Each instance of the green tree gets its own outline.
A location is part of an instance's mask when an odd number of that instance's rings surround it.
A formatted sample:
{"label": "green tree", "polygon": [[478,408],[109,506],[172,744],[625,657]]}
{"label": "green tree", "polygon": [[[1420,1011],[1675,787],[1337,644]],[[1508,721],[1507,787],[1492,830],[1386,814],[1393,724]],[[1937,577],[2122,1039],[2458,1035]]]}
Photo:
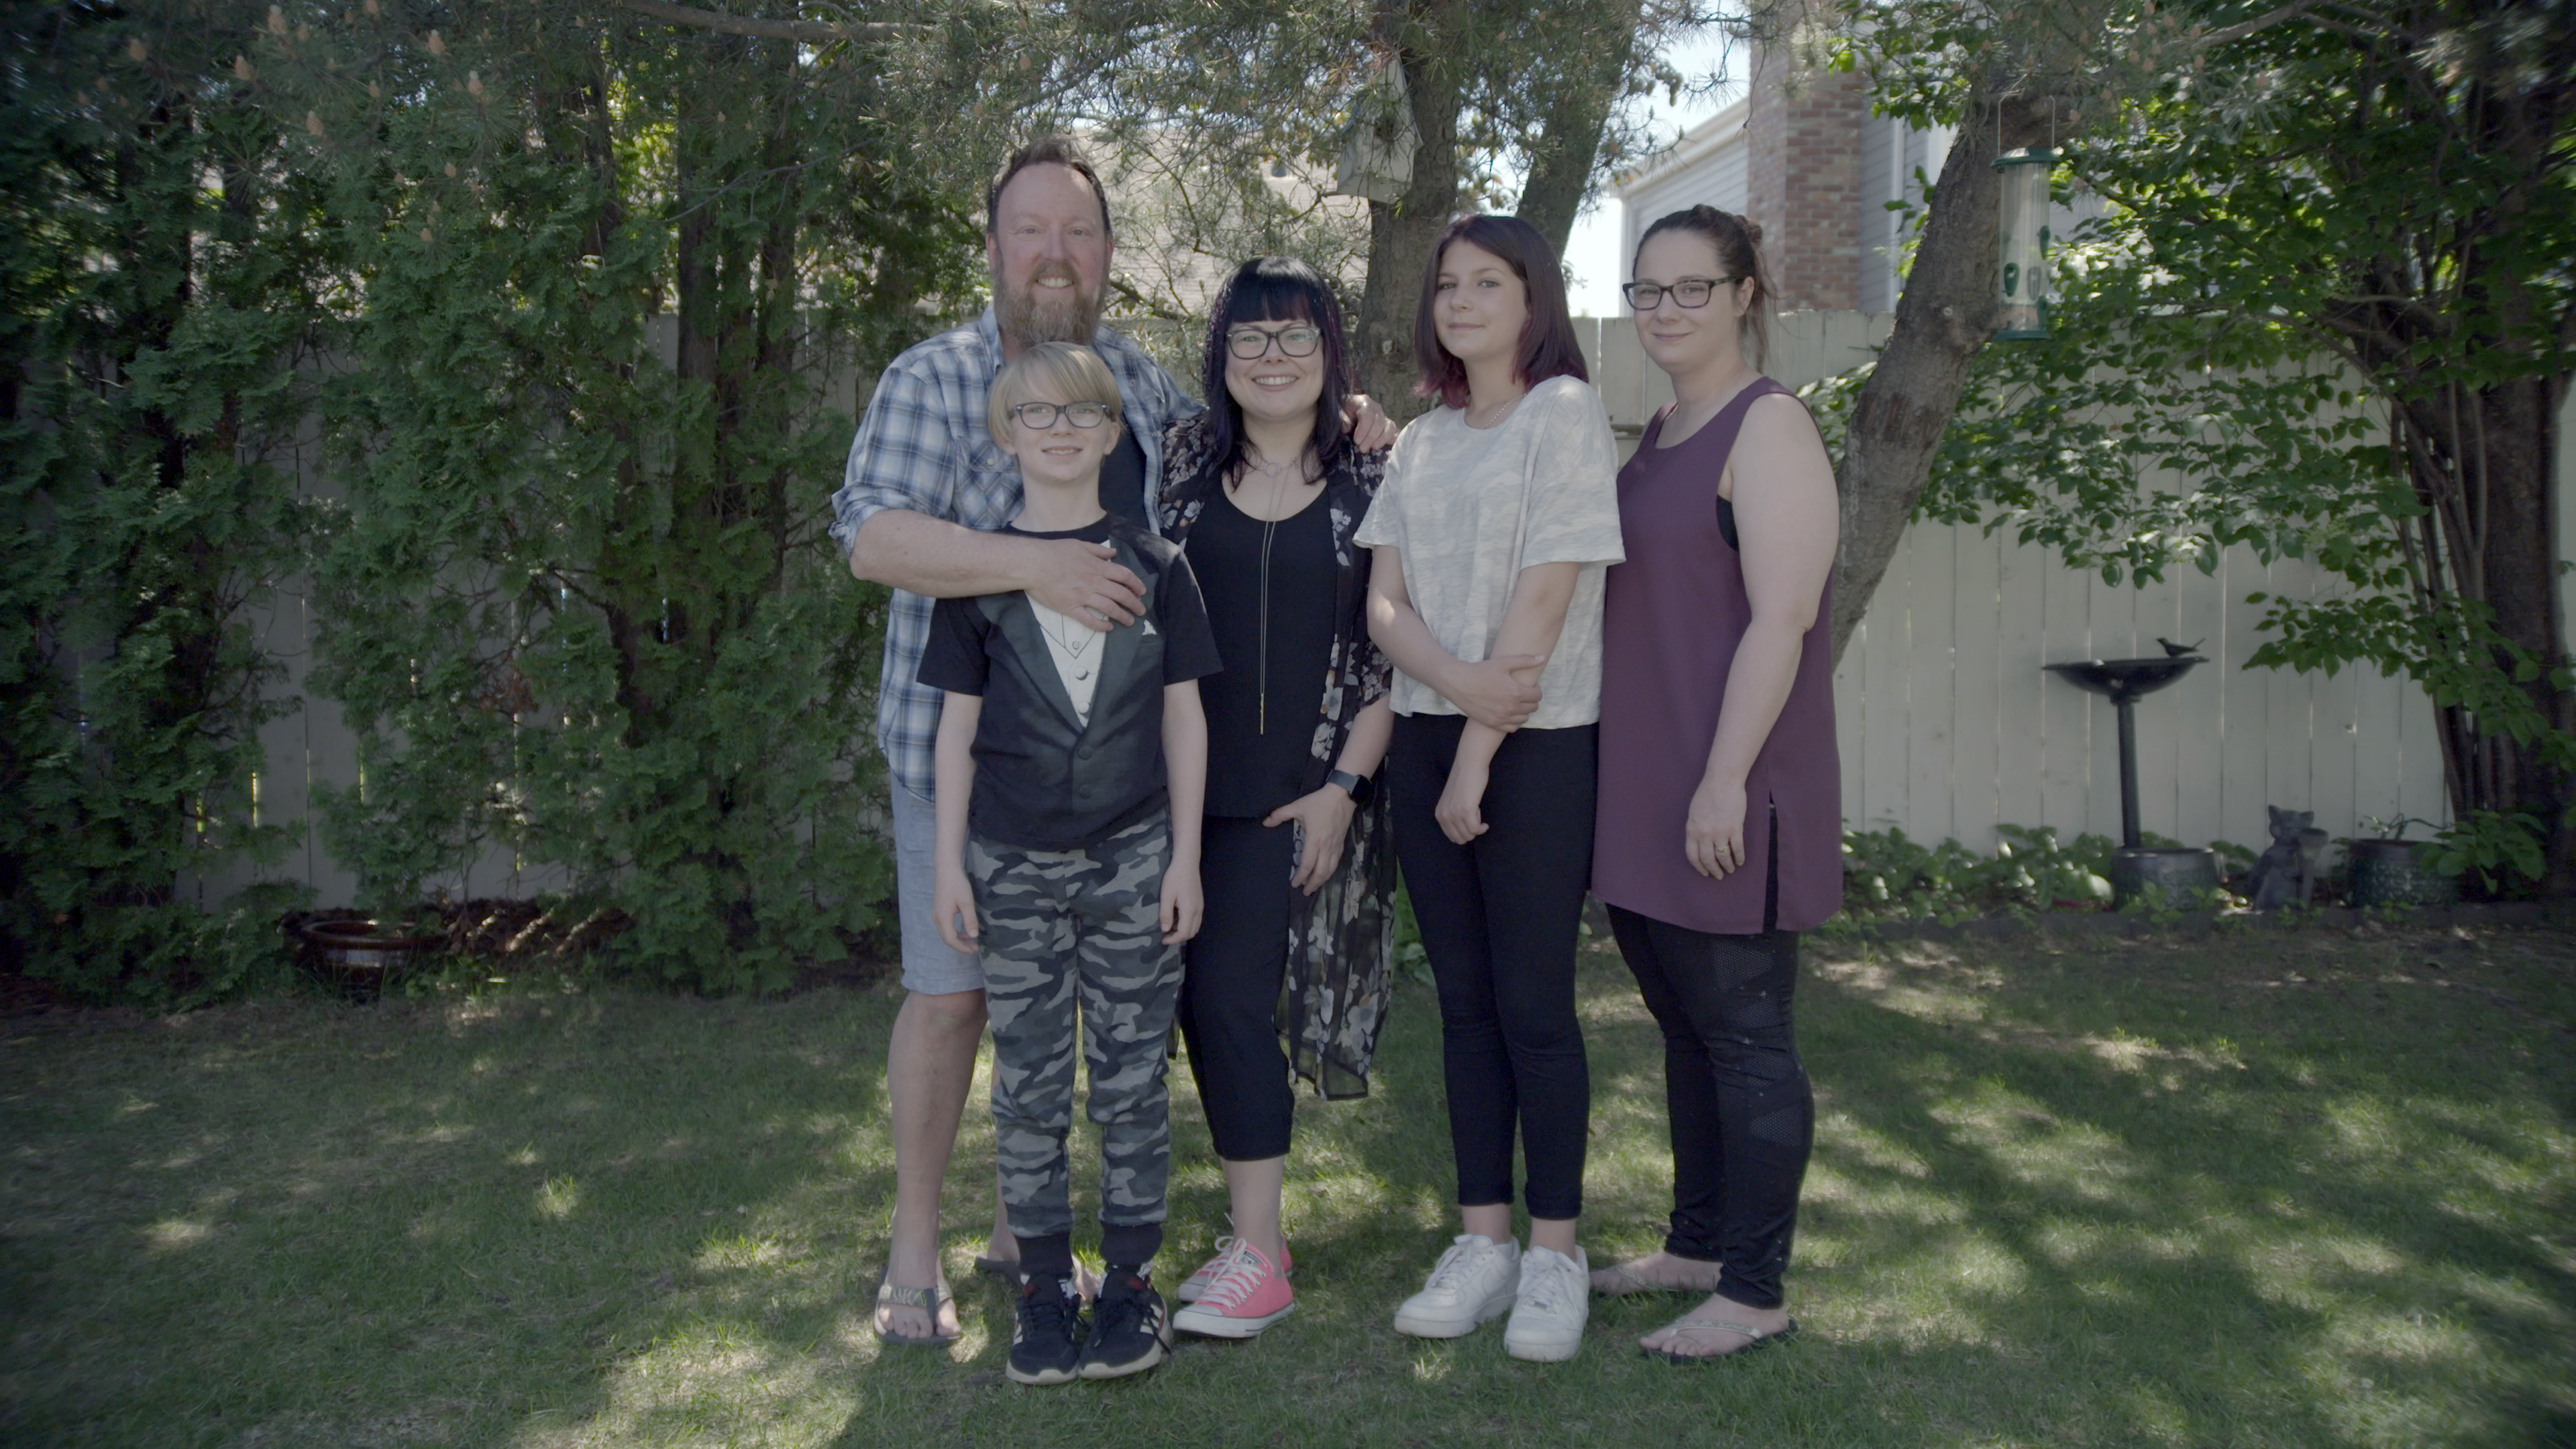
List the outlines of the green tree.
{"label": "green tree", "polygon": [[[1719,8],[1693,0],[1598,0],[1536,8],[1477,0],[1411,0],[1299,10],[1229,1],[1184,5],[1165,0],[1070,0],[1026,32],[1024,59],[990,69],[1025,85],[1020,104],[1032,123],[1057,118],[1101,127],[1104,146],[1145,152],[1188,201],[1157,211],[1174,251],[1232,260],[1259,249],[1305,250],[1319,264],[1360,261],[1350,304],[1361,383],[1402,417],[1414,410],[1411,328],[1421,275],[1438,232],[1463,209],[1509,206],[1530,217],[1562,250],[1582,203],[1605,168],[1635,151],[1642,140],[1618,103],[1650,87],[1684,84],[1658,57],[1665,38],[1718,19]],[[1355,144],[1378,159],[1363,211],[1336,210],[1321,199]],[[1132,298],[1135,309],[1185,322],[1175,298]],[[1315,184],[1273,189],[1264,173],[1280,162]]]}
{"label": "green tree", "polygon": [[208,917],[181,886],[273,850],[278,830],[253,818],[263,686],[273,667],[250,633],[247,607],[288,564],[296,525],[292,480],[269,463],[311,397],[304,373],[330,250],[314,219],[315,194],[286,165],[287,146],[220,59],[227,37],[191,12],[152,17],[106,5],[10,3],[0,16],[0,422],[0,941],[11,964],[86,995],[164,1001],[222,990],[276,945],[277,890],[259,891]]}
{"label": "green tree", "polygon": [[267,27],[250,59],[275,110],[307,112],[312,168],[329,176],[331,216],[365,295],[345,324],[346,362],[327,398],[341,497],[322,526],[316,568],[325,605],[315,682],[342,701],[361,742],[361,783],[324,799],[330,845],[380,904],[401,905],[491,848],[569,873],[577,893],[634,919],[619,949],[640,968],[705,989],[778,987],[800,959],[840,956],[883,894],[886,868],[874,830],[873,689],[884,595],[853,584],[824,530],[855,401],[825,382],[865,375],[972,295],[975,230],[957,189],[918,167],[899,120],[930,100],[884,70],[880,33],[818,42],[639,17],[613,6],[411,5],[388,0],[302,28]]}
{"label": "green tree", "polygon": [[[1853,479],[1873,462],[1865,447],[1901,431],[1918,477],[1940,468],[1929,503],[1944,516],[1998,515],[2111,576],[2152,577],[2180,557],[2212,570],[2224,546],[2315,560],[2353,586],[2333,600],[2266,600],[2272,637],[2253,663],[2309,669],[2367,663],[2421,682],[2441,711],[2446,778],[2467,855],[2483,867],[2513,864],[2557,895],[2576,889],[2576,702],[2555,594],[2558,571],[2549,500],[2558,410],[2576,345],[2576,5],[2454,1],[2328,7],[2197,4],[2059,12],[2023,33],[1981,10],[1915,12],[1905,33],[1851,31],[1844,54],[1873,67],[1889,110],[1965,121],[1931,208],[1888,353],[1859,395],[1843,467],[1869,523],[1854,546],[1856,587],[1836,604],[1840,642],[1916,500],[1903,469]],[[2070,145],[2069,173],[2112,203],[2069,262],[2060,334],[2048,344],[1985,349],[1993,197],[1986,146],[2045,143],[2044,124]],[[1938,352],[1951,398],[1889,409],[1904,389],[1879,386],[1902,351],[1910,364]],[[2150,468],[2181,469],[2191,489],[2167,494],[2139,484]],[[1964,392],[1967,423],[1943,431]]]}

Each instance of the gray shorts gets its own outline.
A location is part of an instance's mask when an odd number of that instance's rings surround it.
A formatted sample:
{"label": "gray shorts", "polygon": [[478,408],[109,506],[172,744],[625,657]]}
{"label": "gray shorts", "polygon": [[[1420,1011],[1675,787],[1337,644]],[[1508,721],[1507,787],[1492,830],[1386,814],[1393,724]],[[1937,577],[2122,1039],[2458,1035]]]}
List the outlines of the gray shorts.
{"label": "gray shorts", "polygon": [[933,800],[890,781],[902,948],[902,983],[908,990],[925,994],[946,994],[984,990],[985,980],[978,953],[952,950],[939,934],[932,907],[935,878],[936,821]]}

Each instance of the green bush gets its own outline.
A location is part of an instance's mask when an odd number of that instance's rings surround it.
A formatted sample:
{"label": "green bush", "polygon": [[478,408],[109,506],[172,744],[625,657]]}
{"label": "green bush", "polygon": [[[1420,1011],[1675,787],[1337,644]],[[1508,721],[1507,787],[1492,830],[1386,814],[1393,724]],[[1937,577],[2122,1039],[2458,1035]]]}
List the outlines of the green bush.
{"label": "green bush", "polygon": [[[853,583],[824,526],[855,418],[824,380],[869,373],[940,319],[921,299],[972,297],[975,229],[966,200],[913,177],[880,122],[875,73],[846,48],[803,59],[792,44],[588,27],[582,16],[515,7],[432,51],[394,25],[303,61],[318,98],[344,103],[318,125],[373,138],[332,157],[333,215],[369,284],[327,412],[345,497],[321,526],[319,687],[342,701],[360,737],[361,782],[321,796],[329,845],[377,903],[405,905],[491,848],[568,873],[576,900],[615,905],[634,921],[610,954],[630,968],[694,989],[776,989],[803,959],[843,957],[886,893],[888,861],[870,819],[881,796],[871,735],[885,594]],[[326,83],[342,71],[364,73],[386,101]]]}
{"label": "green bush", "polygon": [[[908,75],[870,46],[807,47],[637,21],[608,6],[387,1],[307,13],[147,2],[131,8],[14,4],[1,8],[0,285],[0,969],[26,969],[87,997],[185,1002],[233,989],[282,956],[276,921],[299,892],[266,886],[204,912],[195,882],[238,881],[279,844],[285,823],[257,817],[264,689],[279,672],[249,628],[264,589],[309,572],[318,643],[307,692],[338,698],[361,739],[357,785],[318,793],[327,843],[377,907],[407,908],[491,848],[567,878],[578,903],[632,918],[612,954],[627,967],[701,990],[781,986],[800,958],[844,956],[886,891],[871,722],[884,593],[851,582],[822,525],[854,419],[849,385],[976,298],[974,197],[920,150],[972,38],[962,27]],[[328,459],[316,500],[266,460],[319,419]]]}
{"label": "green bush", "polygon": [[[1998,826],[1999,841],[1993,855],[1978,855],[1952,839],[1925,847],[1896,829],[1844,832],[1845,913],[1855,917],[1932,918],[1951,923],[1984,914],[2019,914],[2062,909],[2101,910],[2111,908],[2110,860],[2118,842],[2099,834],[2081,833],[2071,842],[2060,842],[2053,827]],[[2221,841],[2210,845],[2221,854],[2223,869],[2252,857],[2244,848]],[[2141,839],[2148,846],[2173,847],[2180,843],[2148,831]]]}
{"label": "green bush", "polygon": [[313,224],[314,192],[282,166],[278,128],[223,80],[209,54],[225,37],[175,14],[154,23],[108,7],[11,4],[0,16],[0,272],[0,692],[0,960],[83,998],[167,1004],[218,995],[281,954],[274,916],[296,893],[268,887],[208,915],[183,884],[274,855],[281,831],[254,816],[264,686],[276,669],[248,628],[248,607],[290,564],[298,523],[292,480],[269,463],[310,401],[295,362],[309,342],[326,255]]}

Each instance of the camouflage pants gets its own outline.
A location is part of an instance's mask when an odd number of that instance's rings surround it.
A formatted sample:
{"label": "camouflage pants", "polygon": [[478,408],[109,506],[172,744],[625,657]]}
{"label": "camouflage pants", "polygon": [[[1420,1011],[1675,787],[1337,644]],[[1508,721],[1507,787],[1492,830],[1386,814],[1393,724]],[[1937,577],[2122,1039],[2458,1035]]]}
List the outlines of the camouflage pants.
{"label": "camouflage pants", "polygon": [[1078,1000],[1082,1049],[1089,1076],[1088,1114],[1101,1130],[1100,1220],[1106,1228],[1159,1224],[1165,1218],[1170,1146],[1166,1049],[1182,976],[1182,950],[1162,944],[1158,901],[1172,851],[1168,815],[1160,813],[1083,851],[1034,851],[971,836],[965,861],[976,888],[988,1011],[995,1056],[992,1097],[1002,1193],[1013,1233],[1026,1239],[1072,1230],[1066,1143],[1071,1121]]}

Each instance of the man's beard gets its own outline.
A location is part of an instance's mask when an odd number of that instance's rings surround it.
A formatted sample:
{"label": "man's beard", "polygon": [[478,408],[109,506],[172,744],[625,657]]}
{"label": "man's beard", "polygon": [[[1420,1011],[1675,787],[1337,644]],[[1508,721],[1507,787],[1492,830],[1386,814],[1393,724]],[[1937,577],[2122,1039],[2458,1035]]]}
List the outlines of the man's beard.
{"label": "man's beard", "polygon": [[[1004,286],[998,276],[993,279],[997,323],[1002,334],[1021,344],[1054,341],[1090,344],[1099,324],[1103,300],[1097,291],[1085,296],[1078,273],[1063,263],[1049,263],[1034,270],[1025,286],[1016,290]],[[1061,277],[1073,285],[1060,289],[1043,289],[1038,282]]]}

